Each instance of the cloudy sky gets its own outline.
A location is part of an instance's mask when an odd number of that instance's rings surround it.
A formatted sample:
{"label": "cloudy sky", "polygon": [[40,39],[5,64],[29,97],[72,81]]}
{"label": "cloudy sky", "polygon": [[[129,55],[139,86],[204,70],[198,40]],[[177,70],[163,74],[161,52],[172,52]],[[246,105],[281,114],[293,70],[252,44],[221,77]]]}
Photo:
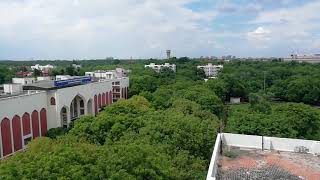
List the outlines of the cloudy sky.
{"label": "cloudy sky", "polygon": [[118,58],[164,58],[166,49],[171,49],[176,57],[185,56],[196,57],[203,56],[218,56],[230,54],[243,57],[250,56],[258,57],[265,56],[286,56],[293,52],[304,54],[320,53],[320,0],[0,0],[0,59],[80,59],[103,58],[111,56]]}

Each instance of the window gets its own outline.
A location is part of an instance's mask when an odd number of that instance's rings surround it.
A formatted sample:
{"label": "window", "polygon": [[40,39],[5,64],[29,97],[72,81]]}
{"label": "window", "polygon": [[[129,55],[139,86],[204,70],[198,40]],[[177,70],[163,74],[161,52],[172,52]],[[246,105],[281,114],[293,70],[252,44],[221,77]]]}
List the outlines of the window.
{"label": "window", "polygon": [[24,140],[24,146],[25,146],[33,139],[30,137],[26,138]]}
{"label": "window", "polygon": [[56,102],[54,97],[51,97],[50,102],[51,105],[56,105]]}

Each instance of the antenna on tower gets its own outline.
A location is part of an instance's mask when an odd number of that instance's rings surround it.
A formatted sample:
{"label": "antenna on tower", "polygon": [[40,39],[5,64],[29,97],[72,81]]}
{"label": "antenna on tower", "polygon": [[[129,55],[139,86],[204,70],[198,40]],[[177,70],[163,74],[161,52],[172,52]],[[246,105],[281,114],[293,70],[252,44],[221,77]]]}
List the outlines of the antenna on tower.
{"label": "antenna on tower", "polygon": [[171,57],[171,50],[166,50],[167,59],[170,59]]}

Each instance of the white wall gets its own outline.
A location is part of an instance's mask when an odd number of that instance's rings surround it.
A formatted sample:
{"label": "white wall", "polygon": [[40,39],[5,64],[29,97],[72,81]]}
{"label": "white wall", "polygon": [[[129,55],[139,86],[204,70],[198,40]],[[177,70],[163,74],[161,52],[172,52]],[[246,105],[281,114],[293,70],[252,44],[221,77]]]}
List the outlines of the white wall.
{"label": "white wall", "polygon": [[299,139],[282,138],[263,136],[244,135],[238,134],[223,133],[222,136],[223,144],[231,146],[242,147],[251,148],[262,149],[262,142],[263,144],[263,149],[266,150],[274,150],[283,151],[294,152],[295,148],[296,147],[303,146],[309,149],[309,153],[313,154],[317,154],[320,153],[320,141],[305,140]]}
{"label": "white wall", "polygon": [[320,154],[320,141],[303,140],[299,139],[280,138],[272,137],[264,137],[265,148],[269,150],[274,150],[285,151],[294,152],[295,148],[295,147],[302,146],[303,146],[309,149],[309,153],[316,154]]}
{"label": "white wall", "polygon": [[214,149],[212,155],[212,156],[209,167],[207,177],[206,179],[209,180],[215,180],[216,178],[216,176],[218,168],[218,162],[220,154],[221,139],[221,134],[218,134],[216,139]]}
{"label": "white wall", "polygon": [[17,94],[22,92],[23,91],[22,86],[21,84],[5,84],[3,85],[4,91],[4,93]]}
{"label": "white wall", "polygon": [[35,78],[12,78],[12,83],[17,84],[23,84],[21,85],[31,84],[35,82],[36,81]]}
{"label": "white wall", "polygon": [[223,144],[232,146],[241,147],[254,148],[261,149],[262,145],[262,137],[260,136],[244,135],[225,133],[224,134],[223,132],[222,137]]}
{"label": "white wall", "polygon": [[20,115],[20,119],[26,111],[27,112],[31,115],[31,113],[36,109],[39,113],[42,108],[46,108],[47,110],[47,105],[46,96],[47,98],[46,92],[41,92],[33,94],[28,94],[17,96],[13,96],[8,98],[2,99],[0,99],[0,121],[6,117],[11,120],[15,115]]}

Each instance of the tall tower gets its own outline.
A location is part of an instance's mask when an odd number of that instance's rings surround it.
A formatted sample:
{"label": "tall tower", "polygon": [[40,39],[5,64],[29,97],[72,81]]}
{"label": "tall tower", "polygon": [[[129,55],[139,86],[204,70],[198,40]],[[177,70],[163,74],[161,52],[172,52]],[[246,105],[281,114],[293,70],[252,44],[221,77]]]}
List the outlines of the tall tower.
{"label": "tall tower", "polygon": [[172,58],[171,57],[171,50],[166,50],[167,58],[168,59]]}

